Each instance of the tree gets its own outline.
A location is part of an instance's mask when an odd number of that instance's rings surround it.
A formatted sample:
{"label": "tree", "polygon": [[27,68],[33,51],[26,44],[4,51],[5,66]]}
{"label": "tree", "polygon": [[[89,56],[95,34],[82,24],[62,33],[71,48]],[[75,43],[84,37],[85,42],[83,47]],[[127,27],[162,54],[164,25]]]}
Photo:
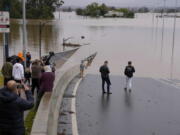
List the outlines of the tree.
{"label": "tree", "polygon": [[91,4],[86,7],[85,9],[81,9],[79,8],[76,10],[76,14],[79,15],[87,16],[96,17],[103,16],[107,13],[109,9],[108,8],[105,4],[99,5],[99,4],[95,2]]}
{"label": "tree", "polygon": [[56,8],[57,4],[59,0],[28,0],[27,3],[27,18],[34,19],[53,19],[54,17],[54,15],[53,14]]}
{"label": "tree", "polygon": [[13,18],[22,18],[22,5],[20,1],[18,0],[0,0],[0,11],[10,11],[10,17]]}

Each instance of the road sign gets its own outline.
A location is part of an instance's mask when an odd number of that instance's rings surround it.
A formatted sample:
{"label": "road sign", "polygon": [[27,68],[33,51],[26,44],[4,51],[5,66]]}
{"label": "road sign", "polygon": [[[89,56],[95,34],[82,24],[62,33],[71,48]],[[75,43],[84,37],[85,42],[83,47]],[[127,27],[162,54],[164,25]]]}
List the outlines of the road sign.
{"label": "road sign", "polygon": [[0,33],[9,33],[10,31],[10,21],[9,12],[0,11]]}

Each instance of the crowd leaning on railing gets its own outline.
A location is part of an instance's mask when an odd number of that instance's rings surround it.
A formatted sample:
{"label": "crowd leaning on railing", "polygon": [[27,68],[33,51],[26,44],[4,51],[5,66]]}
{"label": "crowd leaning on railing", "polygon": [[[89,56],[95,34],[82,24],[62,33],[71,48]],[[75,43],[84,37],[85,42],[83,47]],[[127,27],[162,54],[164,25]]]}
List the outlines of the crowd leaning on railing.
{"label": "crowd leaning on railing", "polygon": [[[39,104],[45,92],[52,92],[53,88],[53,84],[55,79],[55,66],[56,65],[51,62],[51,58],[54,56],[54,52],[50,52],[48,56],[43,57],[40,59],[32,60],[30,51],[26,53],[26,58],[23,57],[23,53],[20,52],[16,55],[14,55],[6,59],[6,62],[3,64],[1,72],[2,72],[4,79],[4,87],[0,89],[0,135],[25,135],[24,119],[23,112],[34,107],[35,105],[35,109],[38,109]],[[34,99],[36,93],[36,95],[37,99],[35,100]],[[25,92],[26,97],[22,95],[24,95]],[[35,103],[33,102],[36,101],[37,102]]]}

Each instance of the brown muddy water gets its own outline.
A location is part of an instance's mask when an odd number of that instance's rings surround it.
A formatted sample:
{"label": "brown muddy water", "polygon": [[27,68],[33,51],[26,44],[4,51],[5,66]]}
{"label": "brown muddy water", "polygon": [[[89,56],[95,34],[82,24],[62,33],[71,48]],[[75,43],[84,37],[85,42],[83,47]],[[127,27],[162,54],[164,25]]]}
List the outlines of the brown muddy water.
{"label": "brown muddy water", "polygon": [[[74,57],[78,57],[82,54],[86,54],[88,55],[95,51],[99,52],[92,66],[89,70],[89,73],[96,74],[98,73],[98,67],[102,64],[104,60],[108,60],[110,69],[112,74],[117,75],[123,75],[123,71],[127,61],[131,60],[136,68],[136,76],[147,77],[170,78],[171,68],[171,64],[173,32],[173,18],[165,18],[165,25],[164,34],[162,34],[162,18],[155,18],[154,20],[152,14],[136,14],[136,18],[132,19],[118,18],[115,19],[111,18],[98,18],[100,19],[92,18],[87,18],[76,16],[75,13],[61,13],[61,20],[58,19],[58,14],[56,19],[46,24],[43,29],[42,38],[42,54],[45,54],[51,51],[59,52],[62,51],[62,38],[73,37],[70,42],[83,44],[90,43],[90,45],[82,47],[78,54]],[[32,21],[28,21],[27,28],[27,37],[28,45],[27,50],[31,52],[33,56],[33,59],[38,58],[39,54],[39,21]],[[10,54],[16,54],[22,50],[22,27],[21,20],[12,20],[11,24],[10,43]],[[174,56],[173,77],[175,79],[180,79],[180,37],[179,39],[180,31],[180,20],[178,17],[177,21]],[[2,35],[0,35],[0,62],[2,66]],[[81,40],[80,36],[85,36],[85,39]],[[163,50],[162,53],[162,58],[161,55],[161,50]]]}

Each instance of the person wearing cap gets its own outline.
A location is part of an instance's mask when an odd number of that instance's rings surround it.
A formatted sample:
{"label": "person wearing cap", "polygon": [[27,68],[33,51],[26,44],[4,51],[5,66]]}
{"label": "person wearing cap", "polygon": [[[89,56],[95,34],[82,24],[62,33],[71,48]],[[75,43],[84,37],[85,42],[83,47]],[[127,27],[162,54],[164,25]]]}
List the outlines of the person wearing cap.
{"label": "person wearing cap", "polygon": [[17,63],[13,65],[13,69],[12,73],[13,77],[16,82],[21,83],[24,81],[24,68],[22,64],[22,60],[23,59],[19,58],[17,59]]}

